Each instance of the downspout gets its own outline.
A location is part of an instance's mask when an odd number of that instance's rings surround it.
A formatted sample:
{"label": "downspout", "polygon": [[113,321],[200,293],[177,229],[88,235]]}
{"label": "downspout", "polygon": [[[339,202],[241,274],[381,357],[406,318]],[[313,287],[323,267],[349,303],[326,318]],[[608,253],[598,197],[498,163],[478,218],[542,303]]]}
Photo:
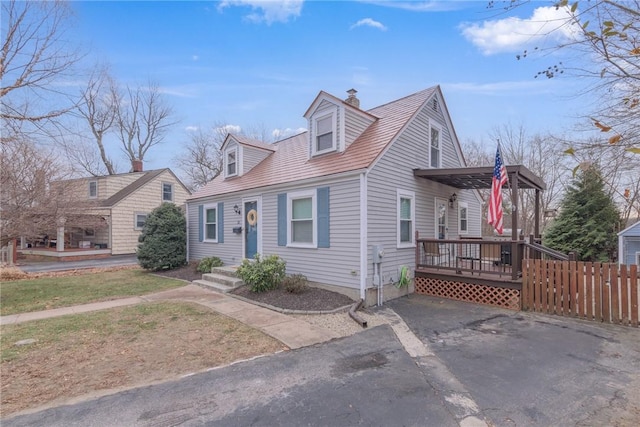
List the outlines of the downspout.
{"label": "downspout", "polygon": [[189,241],[189,206],[187,202],[185,202],[185,209],[186,229],[186,258],[187,264],[190,260]]}
{"label": "downspout", "polygon": [[368,210],[367,207],[368,202],[367,195],[367,182],[368,170],[360,174],[360,243],[361,241],[360,250],[360,298],[366,301],[366,286],[368,271],[367,256],[368,258],[367,237],[368,224],[367,215]]}

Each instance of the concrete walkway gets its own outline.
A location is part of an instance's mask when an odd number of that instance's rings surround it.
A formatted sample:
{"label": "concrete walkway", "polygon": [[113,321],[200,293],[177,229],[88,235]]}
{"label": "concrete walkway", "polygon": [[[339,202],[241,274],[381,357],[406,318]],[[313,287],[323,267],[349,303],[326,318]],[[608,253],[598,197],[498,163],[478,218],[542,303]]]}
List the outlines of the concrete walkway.
{"label": "concrete walkway", "polygon": [[312,325],[302,320],[245,302],[234,298],[227,295],[204,289],[196,285],[190,284],[183,287],[144,296],[126,298],[42,311],[3,316],[0,317],[0,325],[10,325],[30,321],[88,312],[157,301],[172,300],[194,302],[210,308],[215,311],[257,329],[278,340],[291,349],[304,347],[324,342],[338,337],[335,333],[324,328]]}

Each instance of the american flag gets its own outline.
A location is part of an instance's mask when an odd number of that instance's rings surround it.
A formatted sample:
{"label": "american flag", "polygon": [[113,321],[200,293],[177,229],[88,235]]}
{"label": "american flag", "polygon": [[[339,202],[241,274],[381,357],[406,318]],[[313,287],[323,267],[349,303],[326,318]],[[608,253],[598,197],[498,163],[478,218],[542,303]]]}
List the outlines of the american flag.
{"label": "american flag", "polygon": [[503,234],[503,219],[502,196],[501,189],[508,179],[505,165],[503,163],[500,151],[500,146],[498,145],[495,158],[495,164],[493,173],[491,193],[488,209],[488,223],[492,225],[499,234]]}

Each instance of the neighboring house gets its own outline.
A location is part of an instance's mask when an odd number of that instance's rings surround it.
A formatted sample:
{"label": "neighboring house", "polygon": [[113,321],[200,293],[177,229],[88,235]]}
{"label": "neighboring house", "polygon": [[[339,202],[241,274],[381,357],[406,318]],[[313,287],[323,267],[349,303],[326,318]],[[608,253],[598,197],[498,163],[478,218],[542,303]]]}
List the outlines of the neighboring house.
{"label": "neighboring house", "polygon": [[[380,278],[385,286],[397,281],[402,266],[415,268],[416,236],[445,239],[481,235],[481,201],[476,190],[461,190],[414,176],[414,169],[466,167],[465,162],[440,87],[436,86],[366,111],[360,109],[353,89],[345,101],[321,90],[304,115],[309,124],[306,132],[272,144],[267,144],[235,135],[228,135],[221,148],[224,158],[223,173],[191,196],[187,202],[188,240],[188,257],[192,260],[217,255],[225,264],[236,265],[258,253],[266,255],[277,254],[287,262],[287,273],[302,273],[312,282],[330,286],[355,298],[365,298]],[[380,269],[374,268],[374,253],[381,252]]]}
{"label": "neighboring house", "polygon": [[[138,245],[138,237],[149,213],[163,203],[174,203],[182,208],[190,192],[169,168],[147,171],[142,171],[142,162],[134,162],[134,172],[128,173],[61,181],[52,184],[52,191],[71,192],[77,201],[85,201],[89,205],[81,211],[82,226],[69,220],[48,236],[49,241],[39,242],[48,248],[54,247],[58,257],[78,255],[74,250],[81,249],[93,249],[95,253],[126,254],[135,253]],[[35,253],[38,248],[38,241],[33,249],[26,253]]]}
{"label": "neighboring house", "polygon": [[625,264],[628,266],[633,264],[640,265],[640,221],[639,221],[618,233],[618,259],[619,264]]}

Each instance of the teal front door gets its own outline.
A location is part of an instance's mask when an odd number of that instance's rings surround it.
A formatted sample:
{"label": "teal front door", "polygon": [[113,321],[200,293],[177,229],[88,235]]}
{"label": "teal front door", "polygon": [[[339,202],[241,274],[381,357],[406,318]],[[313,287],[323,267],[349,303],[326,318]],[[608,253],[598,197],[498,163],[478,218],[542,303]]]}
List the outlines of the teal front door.
{"label": "teal front door", "polygon": [[245,225],[244,223],[245,235],[245,258],[250,259],[254,258],[255,254],[257,253],[258,243],[258,224],[259,214],[257,210],[257,201],[244,202]]}

